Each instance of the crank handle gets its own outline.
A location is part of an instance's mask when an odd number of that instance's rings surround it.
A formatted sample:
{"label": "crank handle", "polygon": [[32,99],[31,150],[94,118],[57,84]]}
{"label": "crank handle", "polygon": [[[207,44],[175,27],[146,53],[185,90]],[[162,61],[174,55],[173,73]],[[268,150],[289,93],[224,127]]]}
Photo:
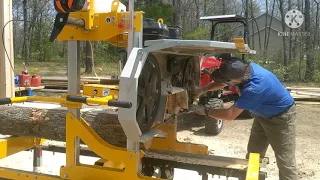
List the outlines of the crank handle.
{"label": "crank handle", "polygon": [[4,105],[11,104],[12,103],[11,98],[1,98],[0,101],[0,105]]}

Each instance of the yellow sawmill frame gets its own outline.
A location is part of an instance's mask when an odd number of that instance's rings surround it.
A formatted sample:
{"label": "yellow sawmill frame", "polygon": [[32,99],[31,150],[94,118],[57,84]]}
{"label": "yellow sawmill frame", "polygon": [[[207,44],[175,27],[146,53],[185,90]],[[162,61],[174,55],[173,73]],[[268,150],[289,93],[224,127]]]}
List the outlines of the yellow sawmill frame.
{"label": "yellow sawmill frame", "polygon": [[[82,19],[85,23],[85,27],[83,28],[69,26],[65,26],[63,30],[57,38],[57,40],[68,41],[66,40],[81,41],[107,41],[111,44],[118,47],[127,47],[128,43],[128,36],[126,33],[128,32],[129,12],[117,12],[120,3],[118,0],[114,0],[112,4],[111,12],[105,13],[97,13],[93,12],[93,7],[90,8],[90,11],[80,12],[71,12],[69,17],[77,19]],[[142,21],[143,12],[134,12],[133,31],[136,32],[142,32],[141,20]],[[89,4],[94,5],[94,0],[91,0]]]}
{"label": "yellow sawmill frame", "polygon": [[[156,178],[146,177],[136,173],[136,154],[132,152],[127,151],[127,149],[114,146],[109,144],[102,139],[82,118],[78,119],[71,113],[67,113],[66,118],[66,166],[61,168],[60,177],[24,171],[2,168],[0,168],[0,178],[19,179],[43,179],[47,180],[56,179],[94,179],[99,180],[119,178],[119,179],[146,180],[157,180]],[[103,167],[95,165],[86,165],[80,164],[75,162],[76,153],[75,138],[78,137],[94,152],[102,158],[114,162],[119,162],[125,165],[125,169],[121,169],[113,167]],[[18,137],[11,137],[4,140],[0,141],[0,159],[4,158],[14,154],[43,144],[47,140],[38,138]],[[63,97],[59,98],[33,96],[35,97],[25,97],[11,98],[11,102],[40,101],[44,101],[64,104],[65,107],[74,107],[74,104],[77,104],[77,108],[81,106],[79,103],[75,103],[69,106],[69,102]],[[87,102],[89,103],[101,105],[107,105],[109,100],[113,100],[113,96],[109,96],[104,98],[87,98]],[[141,152],[140,158],[144,157],[142,152]]]}
{"label": "yellow sawmill frame", "polygon": [[[0,177],[12,179],[35,179],[42,180],[65,179],[75,179],[73,180],[90,179],[100,180],[108,179],[157,180],[157,178],[153,178],[141,175],[141,173],[136,174],[136,154],[132,152],[127,151],[127,149],[114,146],[107,143],[89,126],[83,118],[78,119],[71,113],[66,114],[66,166],[60,168],[60,177],[32,172],[23,171],[5,168],[0,168]],[[166,138],[153,138],[150,149],[157,150],[162,150],[187,153],[191,154],[208,155],[208,146],[195,144],[178,142],[176,138],[177,120],[173,119],[165,123],[158,125],[157,128],[168,134]],[[4,158],[19,152],[41,145],[46,141],[45,139],[25,137],[11,137],[4,140],[0,141],[0,159]],[[102,158],[100,161],[104,164],[103,166],[95,165],[87,165],[76,163],[75,138],[78,137],[95,153]],[[65,107],[81,107],[80,103],[73,102],[70,104],[65,97],[57,97],[59,98],[33,96],[35,97],[23,97],[11,98],[11,102],[19,102],[32,101],[41,102],[45,101],[48,102],[59,103]],[[259,167],[260,163],[259,154],[251,154],[248,165],[247,174],[247,180],[257,180],[259,176]],[[109,100],[114,100],[113,95],[101,98],[87,98],[87,102],[100,105],[107,105]],[[142,150],[139,158],[142,159],[144,155]]]}

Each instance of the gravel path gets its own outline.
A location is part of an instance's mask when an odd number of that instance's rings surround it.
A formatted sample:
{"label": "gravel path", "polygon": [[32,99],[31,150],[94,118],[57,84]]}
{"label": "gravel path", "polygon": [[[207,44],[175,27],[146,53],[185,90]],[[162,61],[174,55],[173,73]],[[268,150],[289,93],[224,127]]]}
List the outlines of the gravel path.
{"label": "gravel path", "polygon": [[[253,120],[238,120],[236,121],[225,121],[222,132],[217,136],[207,136],[204,131],[202,122],[197,121],[189,122],[183,122],[184,126],[180,127],[180,131],[178,135],[180,141],[186,141],[196,143],[206,144],[209,148],[212,154],[231,157],[243,158],[245,157],[247,144],[249,138],[251,127]],[[297,138],[296,156],[299,172],[300,179],[307,180],[311,180],[320,179],[320,144],[319,140],[320,134],[320,105],[297,105]],[[269,180],[274,180],[278,179],[278,171],[272,148],[269,146],[267,153],[267,157],[270,159],[270,163],[267,168]],[[194,128],[184,128],[192,126]]]}

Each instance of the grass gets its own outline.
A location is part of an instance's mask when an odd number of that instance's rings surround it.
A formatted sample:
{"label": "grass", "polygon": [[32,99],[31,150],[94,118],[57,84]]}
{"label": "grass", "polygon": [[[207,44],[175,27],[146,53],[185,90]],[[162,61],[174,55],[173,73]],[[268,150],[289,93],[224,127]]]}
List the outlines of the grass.
{"label": "grass", "polygon": [[[30,62],[28,68],[27,66],[28,73],[32,74],[36,72],[38,74],[43,77],[54,76],[67,76],[67,64],[66,60],[59,58],[61,59],[54,59],[50,61],[41,62],[37,61],[32,61]],[[96,65],[95,68],[97,75],[102,77],[105,76],[110,76],[119,74],[117,71],[118,67],[117,63],[108,63],[104,62]],[[24,60],[16,58],[15,61],[15,68],[14,70],[15,74],[19,74],[20,72],[24,70],[23,64]],[[85,74],[85,67],[81,67],[81,75],[85,77],[86,76],[95,76],[94,73],[89,74]]]}

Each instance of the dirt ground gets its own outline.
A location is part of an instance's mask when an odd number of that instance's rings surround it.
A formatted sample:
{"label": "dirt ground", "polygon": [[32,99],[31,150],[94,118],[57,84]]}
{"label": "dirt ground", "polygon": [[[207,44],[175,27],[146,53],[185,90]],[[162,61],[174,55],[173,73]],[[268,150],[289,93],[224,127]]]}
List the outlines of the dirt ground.
{"label": "dirt ground", "polygon": [[[251,129],[252,119],[247,120],[225,121],[223,131],[217,136],[208,136],[204,131],[203,121],[183,121],[183,123],[179,123],[180,127],[179,126],[178,140],[200,144],[206,144],[209,148],[211,154],[222,156],[244,158],[246,153],[246,148]],[[320,106],[304,105],[298,105],[297,112],[297,148],[296,153],[300,179],[307,180],[320,180],[320,144],[318,139],[320,136],[320,122],[319,118],[320,112]],[[32,152],[28,151],[25,151],[9,157],[0,161],[0,166],[3,167],[17,168],[23,170],[32,171]],[[39,171],[47,174],[58,175],[60,166],[65,164],[65,154],[48,152],[46,150],[43,154],[43,163]],[[278,172],[275,159],[271,147],[268,148],[267,155],[270,159],[270,163],[267,167],[268,176],[268,180],[278,180]],[[201,180],[201,177],[196,172],[177,169],[176,168],[174,180]],[[80,159],[81,162],[87,164],[92,164],[99,158],[88,157],[82,156]],[[217,179],[221,180],[226,178],[224,177],[220,178],[216,177],[209,177],[210,180]]]}
{"label": "dirt ground", "polygon": [[[208,136],[204,131],[203,122],[199,121],[184,121],[182,126],[180,127],[180,131],[178,135],[180,141],[184,141],[203,144],[206,144],[209,148],[211,154],[231,157],[244,158],[246,153],[246,148],[250,133],[251,127],[253,119],[246,120],[226,121],[225,120],[222,132],[216,136]],[[297,121],[296,158],[299,171],[299,178],[305,180],[315,180],[320,179],[320,144],[319,140],[320,134],[320,105],[297,105]],[[272,148],[269,146],[266,156],[270,158],[270,164],[267,165],[268,179],[273,180],[278,179],[278,170]],[[194,127],[192,128],[184,128],[186,127]]]}

